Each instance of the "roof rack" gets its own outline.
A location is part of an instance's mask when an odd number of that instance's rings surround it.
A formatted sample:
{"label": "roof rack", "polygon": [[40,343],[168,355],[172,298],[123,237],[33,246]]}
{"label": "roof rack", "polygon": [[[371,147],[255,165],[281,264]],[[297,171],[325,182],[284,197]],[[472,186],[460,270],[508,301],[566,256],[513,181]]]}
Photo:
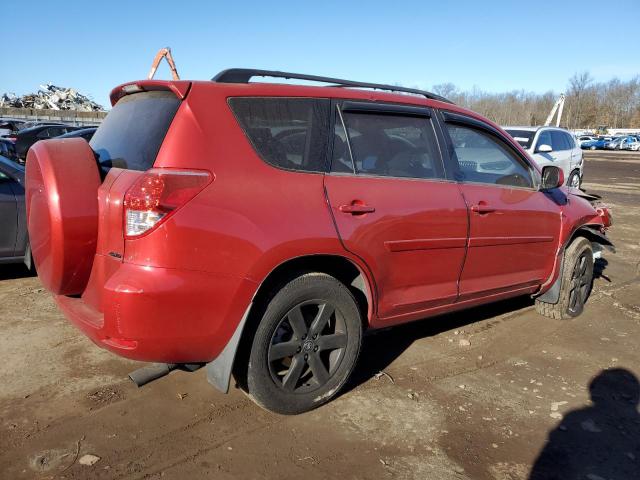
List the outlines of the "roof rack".
{"label": "roof rack", "polygon": [[238,68],[227,69],[222,71],[212,78],[212,81],[219,83],[249,83],[250,79],[254,77],[269,77],[276,78],[293,79],[318,82],[331,84],[335,87],[346,87],[363,88],[381,90],[414,94],[423,96],[427,98],[448,103],[454,103],[449,100],[439,95],[430,92],[417,89],[388,85],[362,82],[312,75],[301,74],[288,72],[266,70]]}

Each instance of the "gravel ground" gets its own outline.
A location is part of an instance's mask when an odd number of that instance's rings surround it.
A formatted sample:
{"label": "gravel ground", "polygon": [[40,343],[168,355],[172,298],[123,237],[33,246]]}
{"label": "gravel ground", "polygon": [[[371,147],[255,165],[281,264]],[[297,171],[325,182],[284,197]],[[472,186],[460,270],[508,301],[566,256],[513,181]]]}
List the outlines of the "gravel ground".
{"label": "gravel ground", "polygon": [[614,227],[610,234],[619,251],[598,263],[600,273],[584,314],[575,320],[558,322],[538,316],[527,297],[419,322],[369,336],[351,387],[335,401],[309,414],[284,418],[261,410],[236,389],[224,396],[207,385],[203,370],[191,374],[178,372],[138,390],[125,376],[139,364],[116,357],[96,347],[65,321],[37,280],[17,267],[0,266],[0,379],[0,477],[4,479],[77,478],[324,478],[507,479],[552,478],[544,472],[555,471],[559,479],[640,479],[640,416],[638,412],[640,342],[640,153],[587,152],[584,188],[603,197],[613,207]]}

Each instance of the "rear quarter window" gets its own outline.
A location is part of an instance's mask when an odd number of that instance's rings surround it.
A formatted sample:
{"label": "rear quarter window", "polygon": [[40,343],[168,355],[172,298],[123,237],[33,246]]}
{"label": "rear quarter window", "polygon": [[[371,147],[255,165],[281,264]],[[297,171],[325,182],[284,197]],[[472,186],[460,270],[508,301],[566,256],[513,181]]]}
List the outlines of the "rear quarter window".
{"label": "rear quarter window", "polygon": [[229,105],[245,134],[256,151],[264,161],[276,167],[289,170],[313,172],[325,172],[327,168],[327,141],[329,125],[329,114],[330,104],[329,99],[262,97],[237,97],[229,99]]}
{"label": "rear quarter window", "polygon": [[147,170],[152,167],[164,138],[180,104],[180,100],[172,92],[164,91],[154,91],[131,94],[121,98],[104,120],[91,139],[90,144],[97,157],[103,173],[112,167],[143,171]]}

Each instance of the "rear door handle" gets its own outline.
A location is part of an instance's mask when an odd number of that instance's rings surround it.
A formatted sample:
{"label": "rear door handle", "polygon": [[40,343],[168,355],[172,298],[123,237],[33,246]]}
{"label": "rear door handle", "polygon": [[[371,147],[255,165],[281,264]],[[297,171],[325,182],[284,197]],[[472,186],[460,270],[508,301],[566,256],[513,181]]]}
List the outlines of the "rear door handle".
{"label": "rear door handle", "polygon": [[360,214],[371,213],[375,212],[375,208],[364,204],[353,203],[351,204],[347,204],[339,206],[339,211],[344,213],[348,213],[354,215]]}
{"label": "rear door handle", "polygon": [[471,211],[480,214],[485,214],[493,212],[495,212],[496,209],[490,206],[483,202],[479,202],[479,204],[471,206]]}

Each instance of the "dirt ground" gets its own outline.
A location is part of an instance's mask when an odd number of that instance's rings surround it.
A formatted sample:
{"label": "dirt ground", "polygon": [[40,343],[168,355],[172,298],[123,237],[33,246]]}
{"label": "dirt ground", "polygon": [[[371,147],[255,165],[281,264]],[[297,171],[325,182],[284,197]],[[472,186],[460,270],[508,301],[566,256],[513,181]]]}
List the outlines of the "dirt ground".
{"label": "dirt ground", "polygon": [[558,473],[558,478],[591,480],[640,478],[640,418],[637,407],[640,365],[640,153],[587,152],[584,188],[601,195],[613,209],[614,226],[610,234],[619,250],[597,265],[600,272],[584,314],[575,320],[558,322],[536,315],[531,300],[524,298],[419,322],[369,336],[352,385],[342,396],[312,413],[286,418],[260,410],[237,389],[223,396],[207,384],[204,370],[189,374],[179,371],[138,390],[127,378],[127,373],[140,366],[97,348],[65,320],[39,282],[17,267],[0,266],[0,479],[83,478],[205,478],[514,479],[545,478],[545,467]]}

